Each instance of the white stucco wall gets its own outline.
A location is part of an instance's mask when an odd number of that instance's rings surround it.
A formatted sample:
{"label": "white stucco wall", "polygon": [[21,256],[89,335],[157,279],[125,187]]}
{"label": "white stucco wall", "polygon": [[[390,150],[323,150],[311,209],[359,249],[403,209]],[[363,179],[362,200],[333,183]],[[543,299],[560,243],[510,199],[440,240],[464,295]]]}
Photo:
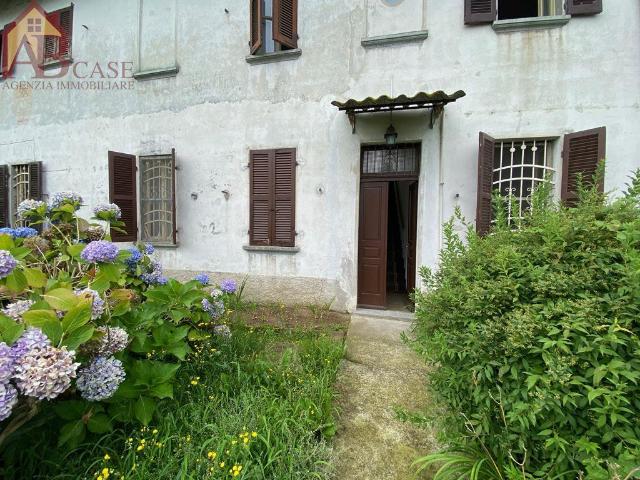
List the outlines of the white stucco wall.
{"label": "white stucco wall", "polygon": [[[490,26],[464,27],[463,0],[427,0],[421,14],[430,37],[425,42],[364,49],[360,42],[368,33],[384,34],[384,27],[368,25],[371,9],[366,0],[316,0],[299,2],[300,57],[292,61],[260,65],[247,64],[249,1],[161,0],[174,4],[175,12],[166,23],[156,16],[139,16],[138,0],[85,0],[75,3],[73,55],[75,61],[132,61],[149,68],[162,64],[162,59],[150,58],[146,65],[144,38],[162,38],[164,33],[152,29],[175,29],[175,49],[168,48],[166,65],[177,64],[181,71],[173,78],[135,82],[134,91],[39,91],[0,89],[0,163],[44,161],[46,194],[61,190],[78,190],[90,206],[108,199],[107,150],[139,155],[170,152],[175,147],[180,170],[177,175],[179,248],[161,250],[158,255],[168,269],[250,275],[250,292],[274,301],[334,302],[334,309],[352,309],[356,302],[357,228],[360,144],[381,141],[389,122],[388,115],[359,116],[357,134],[353,136],[347,117],[330,104],[331,100],[435,90],[464,90],[468,96],[447,107],[442,124],[429,130],[427,112],[414,111],[393,115],[401,140],[423,142],[418,231],[418,264],[435,265],[440,244],[440,224],[459,204],[469,220],[475,218],[478,131],[484,131],[495,137],[554,136],[599,126],[607,126],[606,189],[621,189],[632,169],[640,167],[640,3],[636,0],[604,0],[604,14],[573,19],[562,28],[497,34]],[[297,254],[248,253],[241,248],[248,242],[249,202],[248,151],[254,148],[297,147]],[[27,1],[2,2],[0,25],[15,18]],[[49,11],[69,5],[68,1],[50,0],[41,3]],[[31,67],[18,66],[16,80],[32,77]],[[389,33],[397,33],[398,20],[391,23]],[[554,161],[560,166],[560,148],[555,149]],[[410,30],[415,30],[416,19],[406,19]],[[231,192],[228,201],[221,191]]]}

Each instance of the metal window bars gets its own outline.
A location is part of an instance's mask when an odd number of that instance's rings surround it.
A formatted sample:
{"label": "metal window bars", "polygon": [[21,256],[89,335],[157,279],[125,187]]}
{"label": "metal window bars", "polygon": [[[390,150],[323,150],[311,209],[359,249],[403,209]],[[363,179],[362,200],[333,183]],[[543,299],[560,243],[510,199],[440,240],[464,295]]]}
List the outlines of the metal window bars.
{"label": "metal window bars", "polygon": [[173,244],[174,227],[173,210],[173,164],[171,155],[152,156],[140,157],[140,194],[141,236],[143,241],[162,244]]}
{"label": "metal window bars", "polygon": [[413,176],[419,174],[419,151],[416,144],[402,144],[392,147],[384,145],[378,146],[367,146],[363,148],[361,164],[361,174],[369,176],[383,176],[388,174]]}
{"label": "metal window bars", "polygon": [[502,196],[507,197],[507,217],[509,224],[515,219],[522,219],[525,211],[531,208],[531,195],[539,185],[549,182],[555,186],[555,171],[551,164],[549,152],[551,147],[552,140],[546,139],[518,139],[520,140],[497,141],[494,156],[493,181],[493,189],[498,191]]}
{"label": "metal window bars", "polygon": [[11,208],[13,224],[17,227],[25,226],[23,221],[18,219],[17,214],[17,207],[25,200],[30,199],[30,192],[29,185],[30,181],[29,166],[25,164],[21,165],[13,165],[11,168]]}

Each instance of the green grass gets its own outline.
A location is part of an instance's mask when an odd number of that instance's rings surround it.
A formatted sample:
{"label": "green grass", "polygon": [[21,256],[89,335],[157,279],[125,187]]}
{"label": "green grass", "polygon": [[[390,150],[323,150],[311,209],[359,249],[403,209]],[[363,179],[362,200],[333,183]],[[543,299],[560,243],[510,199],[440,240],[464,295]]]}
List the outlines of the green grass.
{"label": "green grass", "polygon": [[[63,452],[56,448],[54,432],[35,426],[13,445],[5,457],[5,479],[96,479],[103,468],[109,468],[109,479],[219,479],[223,478],[254,479],[324,479],[330,476],[330,449],[326,440],[335,432],[333,413],[333,385],[338,365],[343,353],[343,343],[321,333],[263,328],[235,327],[232,339],[216,339],[214,343],[202,345],[179,375],[175,401],[164,404],[154,423],[146,429],[119,430],[101,437],[97,436],[73,451]],[[243,467],[235,478],[230,472],[234,465]]]}

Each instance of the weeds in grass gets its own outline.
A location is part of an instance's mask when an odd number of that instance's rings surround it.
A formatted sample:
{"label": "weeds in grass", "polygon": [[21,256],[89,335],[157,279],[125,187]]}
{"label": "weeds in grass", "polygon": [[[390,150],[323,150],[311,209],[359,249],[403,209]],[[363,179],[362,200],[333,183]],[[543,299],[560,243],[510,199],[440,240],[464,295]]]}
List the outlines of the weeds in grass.
{"label": "weeds in grass", "polygon": [[329,449],[325,439],[335,433],[332,403],[334,395],[332,388],[344,345],[324,334],[277,330],[269,327],[261,328],[237,327],[231,339],[216,339],[214,343],[204,343],[194,351],[190,361],[181,372],[175,400],[160,413],[161,421],[153,426],[132,431],[116,431],[98,438],[64,455],[59,454],[47,431],[29,432],[30,446],[12,450],[6,464],[3,479],[87,479],[100,480],[124,478],[128,480],[169,479],[212,479],[227,478],[250,479],[323,479],[329,476]]}

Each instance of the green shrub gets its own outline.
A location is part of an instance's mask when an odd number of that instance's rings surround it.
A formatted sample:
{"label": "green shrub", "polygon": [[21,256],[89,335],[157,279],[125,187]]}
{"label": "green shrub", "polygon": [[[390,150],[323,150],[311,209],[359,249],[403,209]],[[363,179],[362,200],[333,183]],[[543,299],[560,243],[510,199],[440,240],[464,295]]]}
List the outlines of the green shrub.
{"label": "green shrub", "polygon": [[640,463],[640,306],[640,178],[637,174],[625,197],[612,201],[593,190],[582,189],[580,205],[571,209],[551,204],[543,191],[535,193],[532,210],[515,229],[499,213],[496,226],[489,236],[480,239],[468,225],[466,242],[460,239],[452,219],[445,227],[447,244],[441,255],[441,266],[435,273],[423,268],[424,290],[416,294],[417,319],[415,347],[433,366],[429,383],[444,411],[441,421],[444,442],[466,455],[470,448],[483,453],[488,468],[489,459],[495,461],[500,478],[623,478]]}

